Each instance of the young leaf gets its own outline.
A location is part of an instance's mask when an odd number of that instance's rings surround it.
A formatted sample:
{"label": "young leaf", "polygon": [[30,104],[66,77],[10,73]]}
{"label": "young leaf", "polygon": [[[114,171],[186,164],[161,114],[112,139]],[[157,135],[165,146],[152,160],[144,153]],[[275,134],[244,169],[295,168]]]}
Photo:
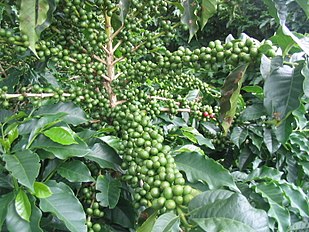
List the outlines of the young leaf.
{"label": "young leaf", "polygon": [[153,228],[153,226],[156,221],[157,213],[158,215],[157,211],[154,213],[149,217],[147,219],[136,231],[137,232],[151,231]]}
{"label": "young leaf", "polygon": [[62,221],[63,221],[66,226],[70,231],[75,232],[86,232],[87,228],[85,224],[86,222],[86,216],[82,206],[78,199],[75,197],[73,192],[68,186],[63,183],[58,183],[54,181],[50,181],[46,183],[49,187],[53,194],[47,198],[40,199],[40,207],[43,212],[48,212],[52,213],[58,217]]}
{"label": "young leaf", "polygon": [[99,203],[104,207],[108,207],[111,209],[115,208],[118,202],[120,196],[121,188],[120,190],[121,184],[121,182],[108,176],[105,176],[101,175],[97,178],[96,189],[96,190],[100,192],[96,194],[96,196],[97,200],[101,202]]}
{"label": "young leaf", "polygon": [[222,125],[226,134],[228,131],[233,121],[236,111],[238,99],[240,94],[240,90],[244,79],[244,75],[246,70],[248,66],[248,64],[243,64],[239,66],[228,75],[222,88],[222,96],[220,100],[220,104],[221,108],[220,111],[221,115],[220,117],[222,121]]}
{"label": "young leaf", "polygon": [[73,161],[66,162],[60,166],[57,170],[57,173],[71,182],[90,182],[94,181],[93,176],[92,178],[91,173],[87,166],[82,162],[78,160],[71,160]]}
{"label": "young leaf", "polygon": [[1,230],[2,226],[7,214],[7,210],[10,203],[13,199],[14,197],[14,193],[12,192],[6,194],[1,196],[0,199],[0,228]]}
{"label": "young leaf", "polygon": [[209,19],[210,18],[215,14],[217,10],[217,6],[218,2],[217,0],[202,0],[201,5],[201,18],[200,16],[201,24],[201,31],[204,28],[207,23]]}
{"label": "young leaf", "polygon": [[187,177],[190,182],[194,182],[203,181],[207,183],[210,189],[214,189],[226,186],[237,191],[239,191],[233,180],[233,179],[229,172],[220,164],[212,159],[206,157],[196,152],[190,153],[184,153],[180,154],[175,157],[175,161],[178,169],[179,169],[185,172]]}
{"label": "young leaf", "polygon": [[38,155],[28,150],[24,150],[11,155],[4,155],[3,158],[6,163],[6,169],[11,172],[13,177],[17,179],[19,183],[27,187],[31,190],[34,191],[34,187],[33,187],[35,180],[39,173],[40,165],[40,160]]}
{"label": "young leaf", "polygon": [[70,128],[62,127],[54,127],[50,129],[45,131],[44,130],[44,135],[51,139],[53,141],[60,144],[65,145],[78,144],[74,138],[74,132],[69,129]]}
{"label": "young leaf", "polygon": [[283,232],[288,231],[288,229],[291,223],[290,220],[290,215],[288,209],[286,209],[283,205],[283,197],[284,195],[282,189],[278,186],[273,183],[261,183],[256,186],[255,187],[255,191],[268,201],[270,207],[268,211],[269,216],[273,218],[277,221],[278,225],[278,230],[279,232]]}
{"label": "young leaf", "polygon": [[28,36],[30,45],[29,46],[29,47],[33,53],[37,56],[35,45],[38,39],[35,29],[36,25],[36,0],[21,0],[20,10],[19,15],[20,31],[24,34]]}
{"label": "young leaf", "polygon": [[20,189],[15,199],[15,207],[16,211],[20,217],[29,222],[31,214],[31,205],[26,193],[21,189]]}
{"label": "young leaf", "polygon": [[152,229],[151,232],[158,232],[156,231],[165,232],[176,232],[180,231],[180,221],[179,216],[175,215],[173,212],[169,212],[162,215],[156,220]]}
{"label": "young leaf", "polygon": [[197,2],[193,0],[186,0],[182,2],[184,9],[184,11],[181,20],[181,22],[187,26],[188,26],[190,34],[189,38],[189,42],[198,30],[197,17],[195,14],[195,11],[197,7]]}
{"label": "young leaf", "polygon": [[52,193],[49,187],[43,183],[41,182],[35,182],[34,185],[34,195],[38,198],[46,198],[51,196],[52,194]]}

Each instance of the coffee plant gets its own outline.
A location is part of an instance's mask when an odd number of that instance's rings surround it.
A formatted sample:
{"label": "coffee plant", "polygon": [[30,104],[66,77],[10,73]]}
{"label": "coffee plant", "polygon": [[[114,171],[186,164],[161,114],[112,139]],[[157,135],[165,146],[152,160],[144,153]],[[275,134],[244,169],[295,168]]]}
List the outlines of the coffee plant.
{"label": "coffee plant", "polygon": [[[299,24],[308,19],[308,3],[304,0],[284,2],[279,0],[263,1],[262,12],[257,12],[256,4],[247,1],[189,0],[179,1],[153,0],[149,1],[127,0],[0,0],[0,11],[0,221],[1,231],[71,231],[75,232],[124,231],[150,232],[159,231],[259,231],[309,231],[309,173],[308,142],[309,72],[308,59],[309,51],[307,30],[290,19],[299,18]],[[236,6],[243,6],[248,2],[253,5],[248,12],[262,15],[269,22],[274,22],[264,33],[254,32],[260,40],[240,32],[256,24],[244,20],[246,16]],[[224,20],[231,12],[231,5],[241,25],[233,25],[236,34],[223,37],[213,20],[222,20],[219,25],[226,24]]]}

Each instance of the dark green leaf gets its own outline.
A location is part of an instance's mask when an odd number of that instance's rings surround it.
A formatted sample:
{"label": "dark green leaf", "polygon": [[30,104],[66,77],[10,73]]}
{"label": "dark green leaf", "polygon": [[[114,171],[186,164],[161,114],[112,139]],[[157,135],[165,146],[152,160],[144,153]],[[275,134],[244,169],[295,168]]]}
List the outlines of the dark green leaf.
{"label": "dark green leaf", "polygon": [[217,0],[202,0],[201,5],[201,18],[200,16],[201,24],[201,29],[203,29],[207,23],[209,19],[210,18],[215,14],[217,10],[217,6],[218,2]]}
{"label": "dark green leaf", "polygon": [[248,130],[240,127],[234,127],[231,135],[231,141],[239,148],[241,144],[245,141],[248,135]]}
{"label": "dark green leaf", "polygon": [[85,158],[95,162],[102,168],[108,168],[116,170],[120,170],[120,168],[119,167],[121,163],[121,158],[120,160],[119,156],[111,147],[104,143],[97,143],[91,148],[91,152],[85,156]]}
{"label": "dark green leaf", "polygon": [[94,181],[93,176],[92,178],[91,173],[87,166],[82,162],[78,160],[74,160],[66,162],[60,166],[57,170],[58,174],[59,174],[64,178],[65,178],[71,182],[90,182]]}
{"label": "dark green leaf", "polygon": [[38,39],[35,29],[36,25],[36,0],[21,0],[20,10],[19,14],[20,30],[21,32],[29,37],[29,43],[30,43],[29,47],[33,53],[37,56],[35,45]]}
{"label": "dark green leaf", "polygon": [[34,185],[34,195],[38,198],[46,198],[51,196],[52,194],[52,193],[49,187],[43,183],[41,182],[35,182]]}
{"label": "dark green leaf", "polygon": [[97,179],[96,186],[96,190],[100,192],[96,194],[96,199],[101,202],[99,203],[104,207],[108,207],[111,209],[115,208],[119,200],[121,190],[120,188],[121,186],[121,182],[108,176],[104,176],[100,175]]}
{"label": "dark green leaf", "polygon": [[199,28],[197,22],[197,16],[195,15],[195,11],[197,7],[197,2],[193,0],[186,0],[182,2],[184,10],[181,20],[181,22],[186,25],[189,29],[190,34],[189,38],[189,42],[191,40],[194,35],[195,35]]}
{"label": "dark green leaf", "polygon": [[273,130],[265,128],[264,131],[264,142],[269,152],[272,153],[276,152],[279,148],[280,147],[280,143],[277,140]]}
{"label": "dark green leaf", "polygon": [[13,192],[10,192],[10,193],[3,195],[0,197],[0,228],[1,230],[4,221],[6,217],[7,213],[8,206],[12,200],[13,200],[14,196]]}
{"label": "dark green leaf", "polygon": [[283,144],[286,143],[289,138],[291,133],[292,133],[293,129],[292,123],[295,121],[293,115],[289,115],[284,121],[280,123],[280,124],[275,130],[276,137],[279,142]]}
{"label": "dark green leaf", "polygon": [[37,154],[33,153],[29,150],[25,150],[11,155],[4,155],[3,158],[6,163],[6,166],[7,170],[11,172],[13,177],[17,179],[19,183],[27,187],[33,191],[34,191],[34,187],[33,187],[35,180],[39,173],[40,165],[40,160]]}
{"label": "dark green leaf", "polygon": [[[252,207],[248,201],[243,195],[229,191],[225,190],[213,190],[211,191],[207,191],[199,195],[192,200],[189,205],[189,209],[191,217],[191,219],[201,218],[205,218],[230,219],[235,221],[239,225],[244,224],[246,229],[247,226],[252,230],[258,232],[265,232],[269,231],[268,220],[267,214],[263,210],[259,210]],[[219,224],[215,225],[219,227]]]}
{"label": "dark green leaf", "polygon": [[173,212],[169,212],[162,215],[156,220],[152,229],[151,232],[158,232],[156,231],[165,232],[176,232],[180,231],[180,221],[179,216],[175,215]]}
{"label": "dark green leaf", "polygon": [[77,144],[77,143],[74,138],[74,134],[75,134],[73,131],[66,127],[54,127],[50,129],[45,131],[44,130],[44,135],[51,139],[53,141],[60,144],[65,145]]}
{"label": "dark green leaf", "polygon": [[250,181],[254,180],[263,179],[280,180],[283,173],[281,172],[277,169],[265,166],[264,166],[260,168],[257,168],[251,171],[248,176],[247,175],[246,181]]}
{"label": "dark green leaf", "polygon": [[117,150],[115,151],[119,150],[119,147],[121,143],[121,141],[118,137],[114,136],[102,136],[104,137],[99,137],[99,139],[103,141],[105,143],[111,147],[115,150]]}
{"label": "dark green leaf", "polygon": [[283,206],[283,197],[284,195],[282,189],[278,186],[273,183],[260,183],[256,186],[255,187],[255,191],[268,201],[270,207],[268,211],[269,216],[273,218],[277,221],[278,225],[278,231],[283,232],[288,231],[288,229],[291,223],[290,220],[290,215],[288,209]]}
{"label": "dark green leaf", "polygon": [[222,94],[220,101],[220,107],[221,105],[220,111],[221,115],[220,117],[222,121],[222,125],[226,134],[228,131],[233,121],[236,111],[238,100],[240,94],[240,90],[244,79],[244,75],[248,66],[248,64],[242,64],[232,71],[225,80],[225,82],[221,90]]}
{"label": "dark green leaf", "polygon": [[179,169],[185,172],[188,179],[191,182],[203,181],[207,183],[210,189],[221,188],[219,187],[226,186],[232,188],[230,189],[238,190],[238,189],[233,180],[229,172],[220,164],[212,159],[206,157],[196,152],[190,153],[184,153],[180,154],[175,157],[175,161],[178,169]]}
{"label": "dark green leaf", "polygon": [[242,170],[246,169],[249,164],[253,162],[257,155],[258,154],[255,154],[250,150],[248,146],[244,146],[240,151],[239,158],[239,166],[240,170]]}
{"label": "dark green leaf", "polygon": [[57,158],[62,159],[66,159],[72,157],[83,157],[90,153],[91,151],[85,143],[81,141],[77,140],[79,142],[78,144],[68,145],[62,145],[54,142],[42,135],[41,134],[34,142],[31,147],[34,148],[39,148],[45,150],[54,154]]}
{"label": "dark green leaf", "polygon": [[31,214],[31,205],[26,193],[21,189],[20,189],[15,199],[15,207],[16,211],[21,218],[29,222]]}
{"label": "dark green leaf", "polygon": [[82,206],[78,199],[75,197],[73,192],[68,186],[63,183],[57,183],[54,181],[50,181],[46,183],[49,187],[53,193],[49,198],[40,199],[40,207],[43,212],[48,212],[52,213],[58,217],[59,219],[63,221],[68,229],[73,232],[86,232],[87,228],[85,224],[86,222],[86,216]]}
{"label": "dark green leaf", "polygon": [[250,106],[249,106],[241,113],[240,118],[243,121],[257,120],[258,119],[262,116],[266,114],[265,109],[263,105],[264,104],[254,104]]}
{"label": "dark green leaf", "polygon": [[156,218],[158,213],[157,212],[153,213],[151,216],[150,215],[147,219],[141,226],[137,228],[136,232],[141,232],[148,231],[150,232],[153,228],[154,223],[156,222]]}
{"label": "dark green leaf", "polygon": [[120,19],[122,23],[123,24],[124,24],[126,16],[127,16],[130,6],[130,0],[121,0],[119,1],[120,15]]}
{"label": "dark green leaf", "polygon": [[35,114],[36,115],[51,115],[59,113],[64,113],[68,114],[64,117],[63,121],[69,124],[76,125],[78,125],[87,122],[86,116],[83,110],[72,103],[61,103],[63,102],[52,105],[47,105],[40,108]]}
{"label": "dark green leaf", "polygon": [[303,66],[303,68],[301,72],[304,77],[305,77],[303,85],[303,89],[305,94],[308,99],[309,97],[309,63],[307,62],[305,62]]}
{"label": "dark green leaf", "polygon": [[308,19],[309,17],[309,7],[308,0],[296,0],[296,1],[299,5],[304,11]]}

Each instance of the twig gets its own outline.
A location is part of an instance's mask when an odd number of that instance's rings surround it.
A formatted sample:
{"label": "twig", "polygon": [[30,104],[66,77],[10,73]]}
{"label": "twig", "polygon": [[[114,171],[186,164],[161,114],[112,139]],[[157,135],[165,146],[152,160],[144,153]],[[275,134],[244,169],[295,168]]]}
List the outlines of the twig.
{"label": "twig", "polygon": [[110,55],[110,51],[105,47],[107,46],[102,46],[103,50],[108,54],[106,55]]}
{"label": "twig", "polygon": [[1,74],[3,74],[6,79],[7,77],[7,75],[1,64],[0,63],[0,68]]}
{"label": "twig", "polygon": [[117,59],[113,61],[112,65],[114,65],[119,62],[123,61],[125,58],[126,57],[119,57],[121,58],[117,58]]}
{"label": "twig", "polygon": [[102,59],[96,55],[93,55],[93,58],[102,63],[106,65],[107,64],[105,60]]}
{"label": "twig", "polygon": [[119,41],[118,42],[114,47],[113,50],[113,54],[121,44],[123,42],[121,40]]}
{"label": "twig", "polygon": [[121,27],[116,30],[118,31],[116,31],[111,35],[110,39],[113,40],[121,31],[124,27],[124,25],[123,23]]}
{"label": "twig", "polygon": [[116,79],[121,75],[124,73],[120,72],[116,74],[114,78],[115,79]]}

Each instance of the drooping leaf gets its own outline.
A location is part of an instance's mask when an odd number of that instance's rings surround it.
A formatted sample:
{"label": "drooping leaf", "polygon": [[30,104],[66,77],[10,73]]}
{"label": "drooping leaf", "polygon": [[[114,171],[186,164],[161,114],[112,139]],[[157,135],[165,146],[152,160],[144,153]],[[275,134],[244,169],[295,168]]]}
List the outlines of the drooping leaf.
{"label": "drooping leaf", "polygon": [[291,223],[290,221],[290,217],[288,209],[284,207],[283,202],[284,198],[283,197],[283,192],[281,188],[273,183],[269,182],[271,183],[260,183],[256,186],[255,187],[255,191],[258,193],[268,201],[270,207],[268,211],[269,216],[273,218],[277,221],[278,225],[278,230],[279,232],[283,232],[288,231],[288,229]]}
{"label": "drooping leaf", "polygon": [[78,144],[66,145],[62,145],[54,142],[42,135],[40,135],[34,142],[31,147],[34,148],[39,148],[47,151],[50,152],[60,159],[66,159],[72,157],[83,157],[90,153],[91,151],[88,147],[84,142],[77,139],[75,140],[79,143]]}
{"label": "drooping leaf", "polygon": [[24,190],[20,189],[15,199],[15,207],[16,211],[21,218],[29,222],[31,214],[31,205],[26,193],[25,194]]}
{"label": "drooping leaf", "polygon": [[248,130],[244,128],[238,127],[234,127],[231,135],[231,141],[239,148],[241,144],[245,141],[248,135]]}
{"label": "drooping leaf", "polygon": [[[239,225],[245,224],[245,228],[250,228],[254,231],[259,232],[269,231],[268,220],[267,215],[265,211],[253,208],[248,201],[243,195],[229,191],[225,190],[211,190],[203,193],[195,197],[189,204],[190,218],[194,220],[197,218],[202,219],[208,218],[229,219],[233,220]],[[218,220],[217,222],[221,223],[222,221]],[[218,223],[216,226],[220,226]],[[212,221],[213,223],[217,221]]]}
{"label": "drooping leaf", "polygon": [[162,215],[156,220],[152,229],[151,232],[157,232],[155,231],[166,232],[178,232],[180,229],[180,221],[179,216],[175,215],[173,212],[169,212]]}
{"label": "drooping leaf", "polygon": [[46,198],[51,196],[52,194],[52,193],[49,187],[43,183],[41,182],[35,182],[34,185],[34,195],[38,198]]}
{"label": "drooping leaf", "polygon": [[100,175],[97,179],[96,186],[96,190],[100,192],[96,194],[96,199],[101,202],[99,203],[104,207],[108,207],[111,209],[115,208],[119,200],[121,189],[120,190],[121,185],[121,181],[111,178],[110,176],[106,176]]}
{"label": "drooping leaf", "polygon": [[273,130],[265,128],[264,131],[264,142],[269,152],[272,153],[276,152],[279,148],[280,147],[280,143],[278,142],[275,134]]}
{"label": "drooping leaf", "polygon": [[141,226],[137,228],[136,232],[138,232],[151,231],[156,220],[158,212],[157,214],[157,211],[155,212],[150,216],[147,219]]}
{"label": "drooping leaf", "polygon": [[283,56],[286,56],[290,50],[295,44],[294,40],[289,36],[283,33],[282,28],[283,27],[279,27],[276,33],[272,38],[271,36],[271,41],[277,45],[281,48],[283,52]]}
{"label": "drooping leaf", "polygon": [[34,191],[34,184],[35,180],[39,173],[40,165],[40,160],[37,154],[34,153],[28,150],[24,150],[11,155],[4,155],[3,158],[6,163],[6,169],[11,172],[13,177],[17,179],[19,183],[27,187],[31,190]]}
{"label": "drooping leaf", "polygon": [[228,218],[225,218],[217,217],[215,218],[194,218],[193,221],[204,231],[220,231],[239,232],[254,232],[257,230],[255,230],[249,226],[244,223]]}
{"label": "drooping leaf", "polygon": [[60,144],[64,145],[68,145],[77,144],[76,140],[74,139],[74,135],[75,133],[68,128],[64,127],[53,127],[48,130],[44,131],[44,135],[51,139],[53,141]]}
{"label": "drooping leaf", "polygon": [[53,105],[47,105],[40,108],[35,114],[36,115],[51,115],[59,113],[64,113],[68,114],[64,117],[63,121],[69,124],[71,124],[75,126],[83,123],[87,122],[86,116],[83,110],[72,103],[65,103],[61,102]]}
{"label": "drooping leaf", "polygon": [[217,0],[202,0],[201,5],[201,14],[200,18],[201,24],[201,29],[203,29],[207,23],[209,19],[210,18],[215,14],[217,10],[217,6],[218,2]]}
{"label": "drooping leaf", "polygon": [[228,171],[223,166],[212,159],[206,157],[196,152],[190,153],[184,153],[180,154],[175,157],[175,161],[178,169],[179,169],[185,172],[187,177],[190,182],[195,182],[202,181],[207,183],[210,189],[214,189],[226,186],[238,191],[238,189],[234,182],[232,177]]}
{"label": "drooping leaf", "polygon": [[120,20],[122,23],[123,24],[124,24],[126,16],[127,16],[130,6],[130,0],[121,0],[119,1],[120,15]]}
{"label": "drooping leaf", "polygon": [[120,160],[119,156],[111,147],[104,143],[95,143],[91,149],[91,152],[85,156],[85,158],[95,162],[102,168],[108,168],[116,170],[120,170],[121,158]]}
{"label": "drooping leaf", "polygon": [[197,21],[197,17],[195,13],[195,11],[197,7],[197,2],[193,0],[184,0],[182,4],[184,9],[183,16],[182,14],[181,22],[186,25],[189,29],[190,36],[189,37],[189,42],[198,30],[199,29]]}
{"label": "drooping leaf", "polygon": [[[54,0],[39,0],[38,3],[38,9],[37,11],[38,13],[36,25],[36,32],[38,36],[47,28],[49,27],[52,22],[53,14],[56,8],[56,1]],[[46,78],[45,75],[47,75],[47,72],[44,76],[44,78]]]}
{"label": "drooping leaf", "polygon": [[49,9],[49,5],[48,0],[38,0],[37,11],[37,15],[36,26],[42,25],[45,21],[47,17],[47,14]]}
{"label": "drooping leaf", "polygon": [[68,229],[73,232],[86,232],[87,228],[85,224],[86,222],[86,216],[82,206],[78,199],[75,197],[73,192],[68,186],[63,183],[58,183],[54,181],[49,181],[45,184],[49,187],[53,194],[47,198],[40,199],[40,207],[43,212],[48,212],[52,213],[58,217],[62,221],[63,221]]}
{"label": "drooping leaf", "polygon": [[286,143],[289,138],[291,133],[292,133],[293,129],[292,123],[295,121],[293,115],[289,115],[285,120],[280,123],[281,124],[277,126],[275,130],[276,137],[279,142],[283,144]]}
{"label": "drooping leaf", "polygon": [[180,129],[183,131],[183,135],[187,138],[194,143],[196,143],[202,146],[203,145],[204,145],[212,149],[216,149],[215,148],[213,144],[210,139],[206,138],[200,133],[199,134],[198,130],[192,127],[184,127]]}
{"label": "drooping leaf", "polygon": [[35,29],[36,25],[36,0],[21,0],[20,11],[19,13],[20,31],[24,34],[28,36],[30,45],[29,46],[29,47],[33,53],[37,56],[35,45],[38,39]]}
{"label": "drooping leaf", "polygon": [[5,194],[0,197],[0,228],[1,230],[2,226],[7,214],[7,210],[9,205],[12,200],[13,200],[14,196],[13,192],[12,192]]}
{"label": "drooping leaf", "polygon": [[244,79],[244,75],[246,70],[248,66],[248,64],[242,64],[232,71],[225,80],[224,84],[221,91],[222,95],[220,101],[220,111],[221,115],[220,118],[222,121],[222,125],[226,134],[228,131],[233,121],[233,117],[235,116],[238,100],[240,94],[240,90]]}
{"label": "drooping leaf", "polygon": [[57,169],[57,173],[61,175],[64,179],[65,178],[71,182],[90,182],[94,181],[93,176],[92,178],[91,173],[87,166],[82,162],[78,160],[73,160],[64,163]]}

